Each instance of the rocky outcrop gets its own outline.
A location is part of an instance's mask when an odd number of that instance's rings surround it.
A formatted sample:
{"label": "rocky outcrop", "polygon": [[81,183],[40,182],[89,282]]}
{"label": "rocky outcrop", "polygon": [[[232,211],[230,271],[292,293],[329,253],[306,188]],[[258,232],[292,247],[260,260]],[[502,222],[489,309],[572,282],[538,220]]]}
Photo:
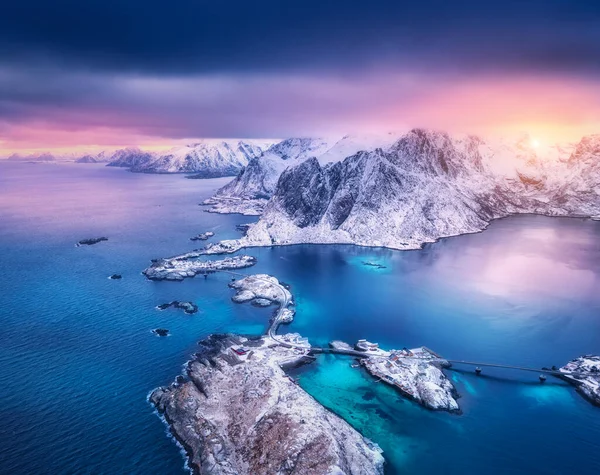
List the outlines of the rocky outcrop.
{"label": "rocky outcrop", "polygon": [[267,301],[271,303],[275,303],[286,306],[292,299],[291,293],[281,285],[275,277],[265,274],[256,274],[236,280],[232,280],[228,285],[237,291],[236,295],[232,296],[232,300],[237,303],[251,302],[258,300]]}
{"label": "rocky outcrop", "polygon": [[160,328],[158,328],[151,331],[157,336],[162,337],[170,336],[169,335],[170,333],[168,329]]}
{"label": "rocky outcrop", "polygon": [[207,231],[207,232],[199,234],[190,238],[191,241],[198,241],[203,240],[201,241],[207,240],[212,237],[214,236],[214,232],[210,231]]}
{"label": "rocky outcrop", "polygon": [[153,262],[151,266],[145,269],[142,273],[150,280],[163,280],[180,281],[186,278],[194,277],[198,274],[206,274],[220,270],[233,270],[245,268],[253,266],[257,262],[255,257],[244,255],[227,258],[221,260],[205,261],[197,260],[204,253],[200,252],[192,252],[170,258],[160,259]]}
{"label": "rocky outcrop", "polygon": [[429,409],[436,410],[443,410],[451,412],[461,412],[457,402],[458,394],[452,383],[442,372],[442,367],[449,367],[450,364],[431,353],[424,347],[409,350],[394,350],[386,351],[378,350],[366,357],[361,359],[361,364],[366,368],[368,372],[382,381],[395,387],[406,397]]}
{"label": "rocky outcrop", "polygon": [[206,211],[218,213],[237,213],[247,215],[260,215],[264,207],[274,191],[280,175],[287,168],[298,164],[310,157],[320,155],[329,149],[329,143],[323,139],[301,138],[290,138],[275,144],[260,155],[250,160],[247,165],[234,180],[219,190],[212,198],[205,200],[203,204],[212,206]]}
{"label": "rocky outcrop", "polygon": [[195,473],[209,474],[264,475],[290,473],[301,475],[339,474],[370,475],[383,474],[383,458],[379,447],[363,437],[347,423],[320,405],[284,373],[282,366],[302,364],[305,360],[304,354],[296,349],[273,345],[263,338],[252,340],[233,335],[209,337],[201,343],[201,350],[187,365],[185,378],[180,378],[170,386],[155,389],[149,399],[166,418],[173,434],[185,448],[189,458],[189,464]]}
{"label": "rocky outcrop", "polygon": [[94,245],[100,242],[107,241],[108,241],[108,237],[99,237],[97,238],[89,238],[78,241],[77,245],[78,247],[84,245]]}
{"label": "rocky outcrop", "polygon": [[159,304],[156,309],[163,310],[171,307],[183,310],[187,314],[193,314],[198,312],[198,306],[192,302],[181,302],[176,300],[167,303]]}
{"label": "rocky outcrop", "polygon": [[586,355],[571,361],[558,370],[564,374],[562,378],[574,385],[580,393],[594,405],[600,406],[600,356]]}

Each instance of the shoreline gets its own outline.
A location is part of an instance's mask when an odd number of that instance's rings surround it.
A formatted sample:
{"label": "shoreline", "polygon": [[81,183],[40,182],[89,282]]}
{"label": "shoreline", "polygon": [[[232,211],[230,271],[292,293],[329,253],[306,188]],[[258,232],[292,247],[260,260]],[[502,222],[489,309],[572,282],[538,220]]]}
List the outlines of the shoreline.
{"label": "shoreline", "polygon": [[[427,247],[448,239],[483,233],[494,223],[498,221],[522,217],[538,217],[579,220],[599,222],[594,216],[582,215],[553,215],[538,213],[514,213],[509,215],[495,218],[489,221],[485,227],[479,230],[448,235],[444,235],[433,240],[421,242],[417,247],[413,246],[405,247],[397,247],[363,244],[349,241],[347,242],[296,242],[290,243],[246,244],[229,251],[222,251],[210,252],[211,246],[207,248],[195,250],[188,253],[174,256],[167,259],[173,259],[193,253],[198,255],[195,257],[234,254],[238,252],[250,249],[285,247],[308,245],[313,246],[351,246],[368,249],[410,252],[423,250]],[[212,247],[217,246],[225,241],[218,241],[214,243],[211,243]],[[245,238],[225,240],[232,243]]]}

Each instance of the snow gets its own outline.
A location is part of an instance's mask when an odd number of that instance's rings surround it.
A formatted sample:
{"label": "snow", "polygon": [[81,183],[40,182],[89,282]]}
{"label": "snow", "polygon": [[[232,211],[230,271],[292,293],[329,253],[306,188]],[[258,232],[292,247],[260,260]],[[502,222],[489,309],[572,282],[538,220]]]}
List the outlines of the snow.
{"label": "snow", "polygon": [[586,355],[571,361],[561,368],[560,371],[565,374],[564,378],[576,386],[581,393],[594,404],[600,405],[600,356]]}
{"label": "snow", "polygon": [[369,357],[360,361],[369,372],[383,381],[398,388],[403,394],[429,409],[456,412],[460,409],[455,397],[457,393],[453,385],[441,370],[441,366],[449,366],[447,362],[440,360],[424,348],[411,349],[409,354],[404,351],[392,350],[385,352],[381,350],[367,353],[374,353]]}
{"label": "snow", "polygon": [[265,206],[261,219],[249,228],[246,236],[227,245],[231,248],[308,243],[344,243],[400,249],[416,249],[439,238],[482,231],[494,219],[518,213],[531,213],[555,216],[599,216],[600,209],[600,136],[586,137],[576,146],[553,147],[548,157],[542,156],[543,148],[534,149],[526,136],[514,142],[488,142],[473,136],[452,137],[442,132],[415,129],[385,148],[379,147],[350,156],[341,161],[322,164],[320,159],[309,158],[281,173],[272,197]]}

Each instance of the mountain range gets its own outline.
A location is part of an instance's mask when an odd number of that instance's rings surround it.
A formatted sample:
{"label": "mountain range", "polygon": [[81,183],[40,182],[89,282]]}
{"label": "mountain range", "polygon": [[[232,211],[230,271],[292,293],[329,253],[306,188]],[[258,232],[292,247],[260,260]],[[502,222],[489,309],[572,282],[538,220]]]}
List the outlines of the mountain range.
{"label": "mountain range", "polygon": [[[257,245],[308,243],[347,243],[403,249],[413,249],[446,236],[481,231],[494,219],[520,213],[532,213],[553,216],[595,217],[600,214],[600,135],[584,137],[578,144],[540,148],[526,135],[512,141],[488,141],[475,136],[451,136],[447,133],[423,129],[414,129],[405,134],[391,138],[341,159],[333,151],[349,141],[346,137],[335,143],[324,153],[328,158],[306,157],[310,152],[298,155],[287,167],[288,158],[279,158],[278,166],[273,166],[273,157],[261,165],[262,156],[256,159],[229,184],[220,190],[210,202],[221,206],[220,212],[228,211],[223,200],[229,200],[231,212],[237,212],[235,204],[254,199],[262,200],[261,218],[239,242],[230,244],[232,248]],[[249,175],[251,164],[255,170]]]}
{"label": "mountain range", "polygon": [[191,178],[211,178],[237,175],[248,163],[252,159],[262,154],[274,141],[260,140],[205,140],[191,144],[174,148],[165,152],[144,151],[138,148],[126,148],[113,151],[90,152],[82,154],[68,153],[55,156],[49,153],[33,154],[22,156],[15,154],[11,155],[7,160],[16,161],[73,161],[79,163],[105,163],[109,166],[129,168],[132,172],[151,173],[181,173],[192,174]]}

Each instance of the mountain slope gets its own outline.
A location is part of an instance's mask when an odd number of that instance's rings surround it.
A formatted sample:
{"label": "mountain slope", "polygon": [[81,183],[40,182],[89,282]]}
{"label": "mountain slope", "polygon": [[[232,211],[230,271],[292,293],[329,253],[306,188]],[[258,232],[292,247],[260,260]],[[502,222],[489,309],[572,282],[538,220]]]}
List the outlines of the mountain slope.
{"label": "mountain slope", "polygon": [[203,204],[212,205],[211,212],[228,213],[240,213],[250,215],[260,215],[267,201],[273,194],[280,176],[284,170],[297,165],[312,157],[316,157],[321,164],[333,163],[341,160],[361,150],[373,149],[377,147],[387,147],[393,143],[394,135],[389,134],[381,136],[357,136],[347,135],[340,139],[289,138],[278,143],[271,147],[260,156],[251,160],[236,178],[222,188],[211,198]]}
{"label": "mountain slope", "polygon": [[[523,139],[511,145],[505,144],[499,148],[473,136],[453,138],[444,133],[415,129],[402,137],[386,150],[378,149],[358,153],[338,162],[323,166],[315,158],[282,172],[273,196],[265,208],[263,216],[248,232],[238,245],[262,245],[310,242],[317,243],[348,243],[404,249],[418,248],[424,243],[446,236],[479,231],[485,228],[490,220],[516,213],[534,213],[563,216],[590,216],[600,214],[600,137],[583,138],[570,156],[564,156],[565,151],[545,160]],[[498,172],[498,159],[510,156],[512,169]]]}
{"label": "mountain slope", "polygon": [[235,175],[253,158],[261,154],[268,142],[246,141],[234,140],[214,142],[216,141],[207,140],[193,144],[174,148],[167,152],[143,152],[138,149],[125,149],[116,152],[107,166],[129,167],[132,172],[153,173],[191,173],[196,174],[195,178],[209,178]]}
{"label": "mountain slope", "polygon": [[265,152],[249,161],[248,165],[240,172],[236,178],[222,188],[210,199],[204,202],[214,206],[210,211],[228,213],[239,213],[249,215],[259,215],[262,211],[263,206],[273,193],[281,173],[287,168],[298,164],[312,156],[320,155],[329,149],[329,143],[323,139],[301,138],[290,138],[277,143],[268,148]]}

